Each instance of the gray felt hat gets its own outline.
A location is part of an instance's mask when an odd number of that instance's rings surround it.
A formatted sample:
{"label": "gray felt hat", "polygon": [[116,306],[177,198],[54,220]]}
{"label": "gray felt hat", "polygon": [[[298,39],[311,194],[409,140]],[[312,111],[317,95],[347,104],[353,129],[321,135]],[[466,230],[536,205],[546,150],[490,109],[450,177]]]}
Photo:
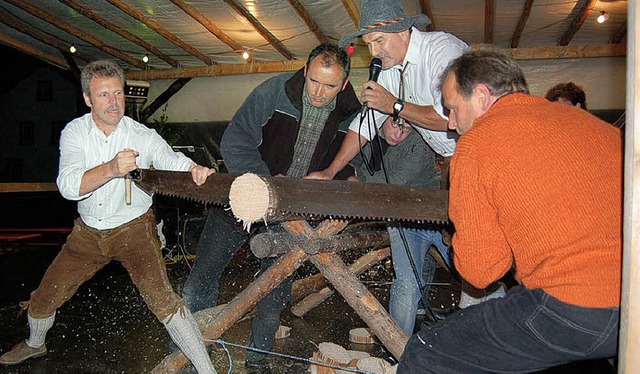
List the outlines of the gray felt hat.
{"label": "gray felt hat", "polygon": [[398,0],[362,0],[361,5],[359,28],[355,33],[349,34],[341,38],[339,42],[339,47],[345,47],[355,38],[371,32],[380,32],[393,33],[406,30],[413,26],[419,27],[429,25],[431,22],[427,16],[423,14],[407,17]]}

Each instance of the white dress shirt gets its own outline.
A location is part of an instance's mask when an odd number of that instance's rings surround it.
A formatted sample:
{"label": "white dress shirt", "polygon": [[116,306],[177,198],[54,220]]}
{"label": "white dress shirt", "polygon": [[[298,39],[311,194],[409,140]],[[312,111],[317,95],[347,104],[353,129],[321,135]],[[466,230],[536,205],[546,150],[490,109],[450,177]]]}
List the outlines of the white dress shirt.
{"label": "white dress shirt", "polygon": [[63,197],[69,200],[78,201],[78,209],[81,219],[89,226],[99,230],[111,229],[133,220],[148,211],[152,203],[152,198],[140,189],[133,182],[131,205],[125,204],[125,185],[124,178],[114,178],[91,193],[79,195],[82,177],[86,171],[111,160],[119,152],[127,148],[137,151],[139,155],[136,160],[138,168],[148,168],[152,165],[158,170],[188,171],[192,161],[180,152],[175,152],[156,131],[145,126],[126,116],[117,124],[116,130],[107,136],[96,126],[90,113],[69,122],[60,135],[60,160],[57,181],[58,188]]}
{"label": "white dress shirt", "polygon": [[[400,72],[405,64],[404,77],[404,101],[423,106],[430,105],[442,118],[447,119],[443,112],[442,99],[439,84],[440,75],[452,60],[458,57],[468,48],[467,44],[449,33],[441,32],[422,32],[413,27],[408,48],[403,64],[394,66],[381,72],[377,82],[384,87],[391,93],[399,98]],[[457,139],[457,133],[450,131],[436,131],[414,126],[429,146],[437,153],[445,157],[449,157],[453,155]],[[370,118],[365,118],[361,127],[359,115],[353,121],[350,126],[350,130],[360,134],[370,141],[373,137],[368,125]],[[367,111],[372,112],[377,128],[381,127],[387,115],[378,111]]]}

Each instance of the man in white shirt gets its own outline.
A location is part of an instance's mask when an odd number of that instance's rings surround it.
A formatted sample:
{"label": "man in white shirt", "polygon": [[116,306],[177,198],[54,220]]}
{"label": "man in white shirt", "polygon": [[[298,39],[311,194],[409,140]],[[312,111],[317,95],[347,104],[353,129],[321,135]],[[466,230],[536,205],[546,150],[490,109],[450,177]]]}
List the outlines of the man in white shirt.
{"label": "man in white shirt", "polygon": [[125,199],[125,175],[138,168],[148,168],[152,165],[158,169],[190,172],[196,185],[203,184],[213,170],[196,164],[181,153],[175,152],[156,132],[124,115],[125,106],[124,97],[125,76],[123,71],[115,62],[103,60],[89,63],[82,71],[81,80],[84,99],[91,112],[70,122],[62,132],[60,140],[60,160],[57,184],[61,194],[67,199],[77,201],[80,218],[75,220],[74,227],[62,249],[46,272],[39,286],[24,305],[27,309],[30,337],[0,357],[0,364],[9,365],[19,364],[30,358],[46,355],[45,337],[54,322],[56,310],[74,295],[78,288],[112,260],[119,260],[126,269],[151,311],[164,324],[173,340],[201,374],[215,372],[195,320],[169,282],[161,253],[154,214],[151,209],[152,198],[133,185],[130,205]]}
{"label": "man in white shirt", "polygon": [[[441,102],[441,93],[438,87],[438,77],[450,61],[458,57],[468,48],[467,44],[450,34],[443,32],[420,32],[416,27],[429,25],[430,21],[425,15],[407,17],[397,1],[387,0],[362,0],[360,26],[357,32],[341,38],[340,45],[345,46],[355,37],[361,36],[367,45],[372,56],[381,60],[382,68],[378,82],[368,81],[363,86],[361,98],[369,110],[363,118],[355,118],[337,156],[327,169],[310,174],[307,178],[322,179],[330,179],[359,153],[360,147],[373,138],[386,117],[390,115],[413,126],[431,148],[442,157],[449,158],[453,154],[457,137],[455,133],[447,131],[446,118]],[[402,78],[403,92],[400,92],[401,72]]]}

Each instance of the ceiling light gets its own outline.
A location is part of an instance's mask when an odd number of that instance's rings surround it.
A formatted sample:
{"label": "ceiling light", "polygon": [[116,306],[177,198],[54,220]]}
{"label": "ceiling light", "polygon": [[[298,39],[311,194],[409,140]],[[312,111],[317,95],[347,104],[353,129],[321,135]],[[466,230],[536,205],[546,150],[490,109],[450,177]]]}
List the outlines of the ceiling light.
{"label": "ceiling light", "polygon": [[241,55],[241,56],[244,60],[248,60],[250,56],[249,52],[248,50],[244,50]]}
{"label": "ceiling light", "polygon": [[72,44],[69,48],[70,53],[74,54],[77,50],[74,44]]}
{"label": "ceiling light", "polygon": [[142,60],[144,63],[148,63],[149,62],[149,58],[147,54],[145,54],[142,59]]}
{"label": "ceiling light", "polygon": [[605,22],[609,19],[609,15],[603,10],[604,11],[600,11],[600,15],[597,17],[596,21],[601,24]]}

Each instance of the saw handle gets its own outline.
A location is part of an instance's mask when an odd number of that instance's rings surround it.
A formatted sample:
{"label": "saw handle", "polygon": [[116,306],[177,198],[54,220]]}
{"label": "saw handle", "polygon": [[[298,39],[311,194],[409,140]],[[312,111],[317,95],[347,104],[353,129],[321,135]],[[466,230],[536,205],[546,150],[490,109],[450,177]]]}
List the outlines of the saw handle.
{"label": "saw handle", "polygon": [[132,191],[131,193],[132,185],[132,179],[139,179],[140,177],[140,173],[139,169],[135,169],[125,175],[125,201],[126,205],[131,205],[131,199]]}

